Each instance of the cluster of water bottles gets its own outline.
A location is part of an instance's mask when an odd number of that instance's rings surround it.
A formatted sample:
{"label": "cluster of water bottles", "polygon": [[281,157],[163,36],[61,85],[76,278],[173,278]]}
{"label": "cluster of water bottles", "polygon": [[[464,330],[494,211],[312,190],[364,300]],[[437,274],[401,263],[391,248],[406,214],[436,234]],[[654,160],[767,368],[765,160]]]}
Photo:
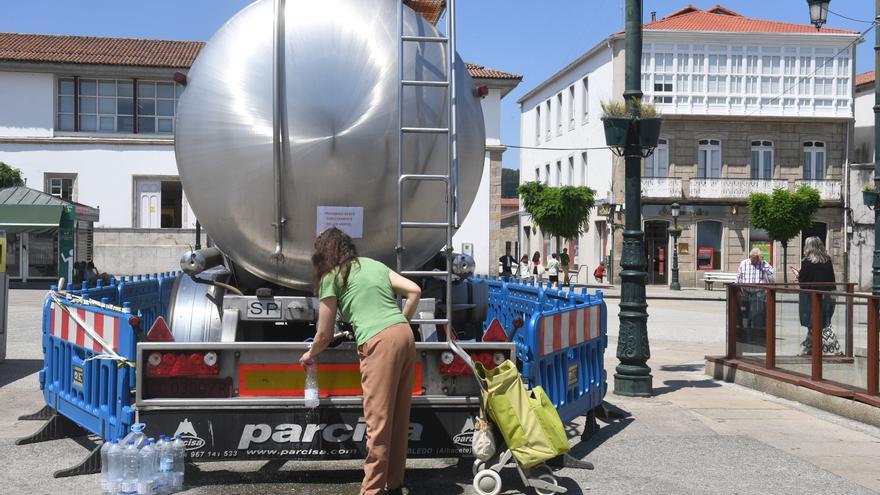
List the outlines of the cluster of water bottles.
{"label": "cluster of water bottles", "polygon": [[183,487],[185,451],[185,445],[179,434],[172,439],[161,434],[158,442],[153,438],[147,438],[143,432],[144,425],[140,423],[131,426],[131,431],[125,438],[104,443],[101,449],[101,487],[103,495],[163,495],[181,491]]}

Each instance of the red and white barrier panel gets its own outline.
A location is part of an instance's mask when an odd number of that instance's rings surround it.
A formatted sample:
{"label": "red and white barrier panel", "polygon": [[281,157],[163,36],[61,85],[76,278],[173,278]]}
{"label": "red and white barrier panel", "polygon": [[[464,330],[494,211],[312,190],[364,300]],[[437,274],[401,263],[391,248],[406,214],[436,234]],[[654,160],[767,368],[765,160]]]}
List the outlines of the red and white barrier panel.
{"label": "red and white barrier panel", "polygon": [[[100,353],[105,352],[101,345],[90,336],[74,319],[56,304],[52,304],[51,321],[52,336]],[[115,353],[119,347],[119,318],[89,311],[79,308],[70,308],[70,311],[75,313],[79,319],[87,325],[110,346],[111,344]]]}
{"label": "red and white barrier panel", "polygon": [[541,356],[560,351],[595,338],[600,335],[600,306],[594,306],[565,312],[542,318],[540,322],[539,337]]}

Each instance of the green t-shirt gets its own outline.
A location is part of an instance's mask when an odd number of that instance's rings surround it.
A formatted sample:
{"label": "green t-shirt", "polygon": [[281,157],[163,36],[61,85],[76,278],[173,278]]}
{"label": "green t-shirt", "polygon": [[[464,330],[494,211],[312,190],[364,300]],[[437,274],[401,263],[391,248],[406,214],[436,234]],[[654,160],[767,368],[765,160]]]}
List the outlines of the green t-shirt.
{"label": "green t-shirt", "polygon": [[566,253],[562,253],[559,255],[560,259],[560,263],[562,266],[569,265],[569,255]]}
{"label": "green t-shirt", "polygon": [[341,278],[336,282],[337,269],[333,270],[322,279],[318,298],[322,300],[328,297],[335,297],[343,320],[352,324],[358,345],[362,345],[381,331],[395,324],[408,322],[397,305],[390,281],[390,269],[382,263],[369,258],[361,257],[352,263],[347,285],[343,287],[338,286],[343,282]]}

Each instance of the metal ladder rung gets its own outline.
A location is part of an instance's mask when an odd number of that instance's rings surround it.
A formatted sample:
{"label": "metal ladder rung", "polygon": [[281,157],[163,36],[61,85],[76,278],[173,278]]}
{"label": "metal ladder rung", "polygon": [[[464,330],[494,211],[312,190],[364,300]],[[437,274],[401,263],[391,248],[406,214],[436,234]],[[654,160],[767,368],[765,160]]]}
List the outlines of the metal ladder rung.
{"label": "metal ladder rung", "polygon": [[409,277],[445,277],[449,275],[449,272],[441,271],[421,271],[412,270],[401,272],[401,275]]}
{"label": "metal ladder rung", "polygon": [[440,128],[426,127],[401,127],[401,133],[415,133],[428,134],[432,133],[441,134],[449,134],[449,128],[445,127]]}
{"label": "metal ladder rung", "polygon": [[449,81],[444,80],[442,81],[434,81],[408,80],[404,80],[400,82],[404,86],[430,87],[446,87],[449,85]]}
{"label": "metal ladder rung", "polygon": [[416,324],[443,325],[448,325],[449,321],[448,319],[414,319],[409,322],[412,324]]}
{"label": "metal ladder rung", "polygon": [[402,228],[435,228],[439,229],[444,228],[444,229],[450,226],[450,223],[446,222],[424,222],[413,221],[409,222],[401,222],[400,224]]}
{"label": "metal ladder rung", "polygon": [[402,36],[402,41],[407,42],[426,42],[447,43],[449,38],[441,36],[439,37],[433,36],[417,36],[414,35],[410,36]]}
{"label": "metal ladder rung", "polygon": [[449,181],[449,177],[445,175],[425,174],[404,174],[399,177],[399,184],[408,181],[417,181],[421,180],[428,181],[436,181],[447,182]]}

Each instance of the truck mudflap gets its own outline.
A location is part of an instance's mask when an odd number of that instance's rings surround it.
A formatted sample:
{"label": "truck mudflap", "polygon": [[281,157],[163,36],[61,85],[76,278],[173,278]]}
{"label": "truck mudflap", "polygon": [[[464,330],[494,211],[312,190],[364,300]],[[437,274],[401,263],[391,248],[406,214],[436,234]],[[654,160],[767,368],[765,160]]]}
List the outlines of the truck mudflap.
{"label": "truck mudflap", "polygon": [[[139,419],[147,425],[145,431],[148,436],[163,434],[180,434],[186,444],[187,458],[192,461],[267,460],[279,459],[300,460],[332,460],[363,459],[366,454],[366,426],[362,408],[325,405],[314,409],[296,408],[203,408],[183,409],[161,408],[142,411]],[[409,452],[409,458],[454,458],[471,455],[471,437],[473,433],[473,418],[478,414],[478,406],[475,402],[469,405],[452,406],[434,405],[414,405],[411,410]]]}

